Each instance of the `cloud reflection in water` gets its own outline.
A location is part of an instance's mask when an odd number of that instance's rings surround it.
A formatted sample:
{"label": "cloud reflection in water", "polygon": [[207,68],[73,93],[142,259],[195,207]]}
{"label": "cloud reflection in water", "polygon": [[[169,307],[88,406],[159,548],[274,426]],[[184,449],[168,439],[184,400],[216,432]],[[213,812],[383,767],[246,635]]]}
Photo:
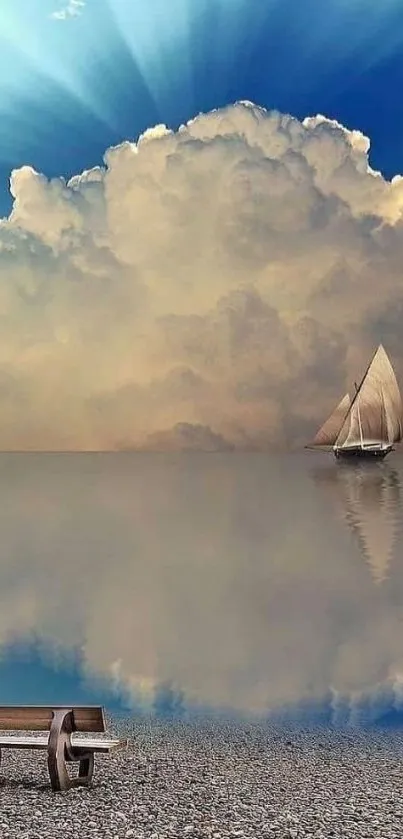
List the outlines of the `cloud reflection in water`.
{"label": "cloud reflection in water", "polygon": [[87,677],[110,678],[115,689],[145,704],[154,700],[157,686],[172,684],[190,702],[257,712],[331,698],[333,710],[348,698],[349,708],[364,691],[372,696],[384,682],[392,685],[393,702],[399,702],[399,674],[403,672],[401,641],[403,579],[399,557],[402,465],[399,457],[375,470],[353,472],[319,456],[205,455],[140,455],[123,453],[95,455],[0,455],[0,640],[5,648],[12,642],[37,638],[55,650],[82,649]]}

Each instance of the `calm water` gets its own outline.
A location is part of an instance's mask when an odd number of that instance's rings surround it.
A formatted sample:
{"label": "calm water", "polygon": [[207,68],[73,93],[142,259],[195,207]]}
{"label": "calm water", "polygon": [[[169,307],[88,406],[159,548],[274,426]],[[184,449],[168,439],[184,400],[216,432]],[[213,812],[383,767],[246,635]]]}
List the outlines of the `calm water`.
{"label": "calm water", "polygon": [[[159,684],[169,680],[192,702],[257,711],[327,696],[335,716],[345,700],[354,711],[366,695],[367,708],[379,707],[380,701],[399,706],[403,668],[403,601],[402,504],[403,458],[394,454],[383,465],[357,467],[336,464],[331,456],[308,453],[284,456],[254,454],[180,455],[0,455],[0,633],[5,656],[16,640],[28,643],[38,638],[44,656],[80,648],[87,678],[109,678],[116,691],[146,704]],[[17,701],[24,701],[24,682],[19,674]],[[390,684],[387,700],[381,698],[380,685]],[[36,702],[42,697],[39,681]],[[8,688],[13,671],[8,669]]]}

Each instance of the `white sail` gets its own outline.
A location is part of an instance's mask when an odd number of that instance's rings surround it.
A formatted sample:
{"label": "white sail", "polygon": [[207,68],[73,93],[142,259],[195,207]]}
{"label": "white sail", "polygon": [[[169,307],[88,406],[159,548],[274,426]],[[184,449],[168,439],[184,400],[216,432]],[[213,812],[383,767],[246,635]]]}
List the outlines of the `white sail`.
{"label": "white sail", "polygon": [[345,418],[350,406],[350,398],[348,393],[342,399],[326,421],[320,428],[310,446],[333,446],[335,443],[341,427],[344,422]]}
{"label": "white sail", "polygon": [[392,366],[382,344],[375,353],[351,403],[350,409],[340,430],[336,443],[337,448],[371,444],[390,445],[402,439],[402,407],[400,393]]}
{"label": "white sail", "polygon": [[378,350],[378,364],[383,366],[383,395],[387,424],[388,439],[392,443],[401,441],[403,436],[402,419],[402,404],[400,392],[394,371],[389,359],[381,344]]}

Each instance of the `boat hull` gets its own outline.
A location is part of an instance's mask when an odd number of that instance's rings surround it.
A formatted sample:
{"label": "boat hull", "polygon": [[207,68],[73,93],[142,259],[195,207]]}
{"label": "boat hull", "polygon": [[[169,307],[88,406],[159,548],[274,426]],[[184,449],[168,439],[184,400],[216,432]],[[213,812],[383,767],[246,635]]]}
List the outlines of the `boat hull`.
{"label": "boat hull", "polygon": [[393,451],[393,446],[391,446],[380,448],[362,448],[358,446],[356,447],[351,447],[343,449],[334,449],[334,454],[336,459],[347,460],[368,460],[372,461],[379,460],[383,460],[389,452]]}

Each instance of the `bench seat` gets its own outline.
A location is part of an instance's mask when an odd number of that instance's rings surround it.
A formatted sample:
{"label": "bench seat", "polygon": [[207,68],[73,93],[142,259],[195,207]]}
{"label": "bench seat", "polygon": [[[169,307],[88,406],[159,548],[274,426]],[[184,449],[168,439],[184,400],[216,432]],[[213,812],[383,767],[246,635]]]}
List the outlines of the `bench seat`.
{"label": "bench seat", "polygon": [[[82,738],[71,735],[71,746],[75,749],[80,747],[88,751],[107,754],[120,748],[127,746],[127,740],[113,740]],[[49,736],[12,736],[0,736],[0,749],[5,748],[38,749],[47,749],[49,744]]]}

